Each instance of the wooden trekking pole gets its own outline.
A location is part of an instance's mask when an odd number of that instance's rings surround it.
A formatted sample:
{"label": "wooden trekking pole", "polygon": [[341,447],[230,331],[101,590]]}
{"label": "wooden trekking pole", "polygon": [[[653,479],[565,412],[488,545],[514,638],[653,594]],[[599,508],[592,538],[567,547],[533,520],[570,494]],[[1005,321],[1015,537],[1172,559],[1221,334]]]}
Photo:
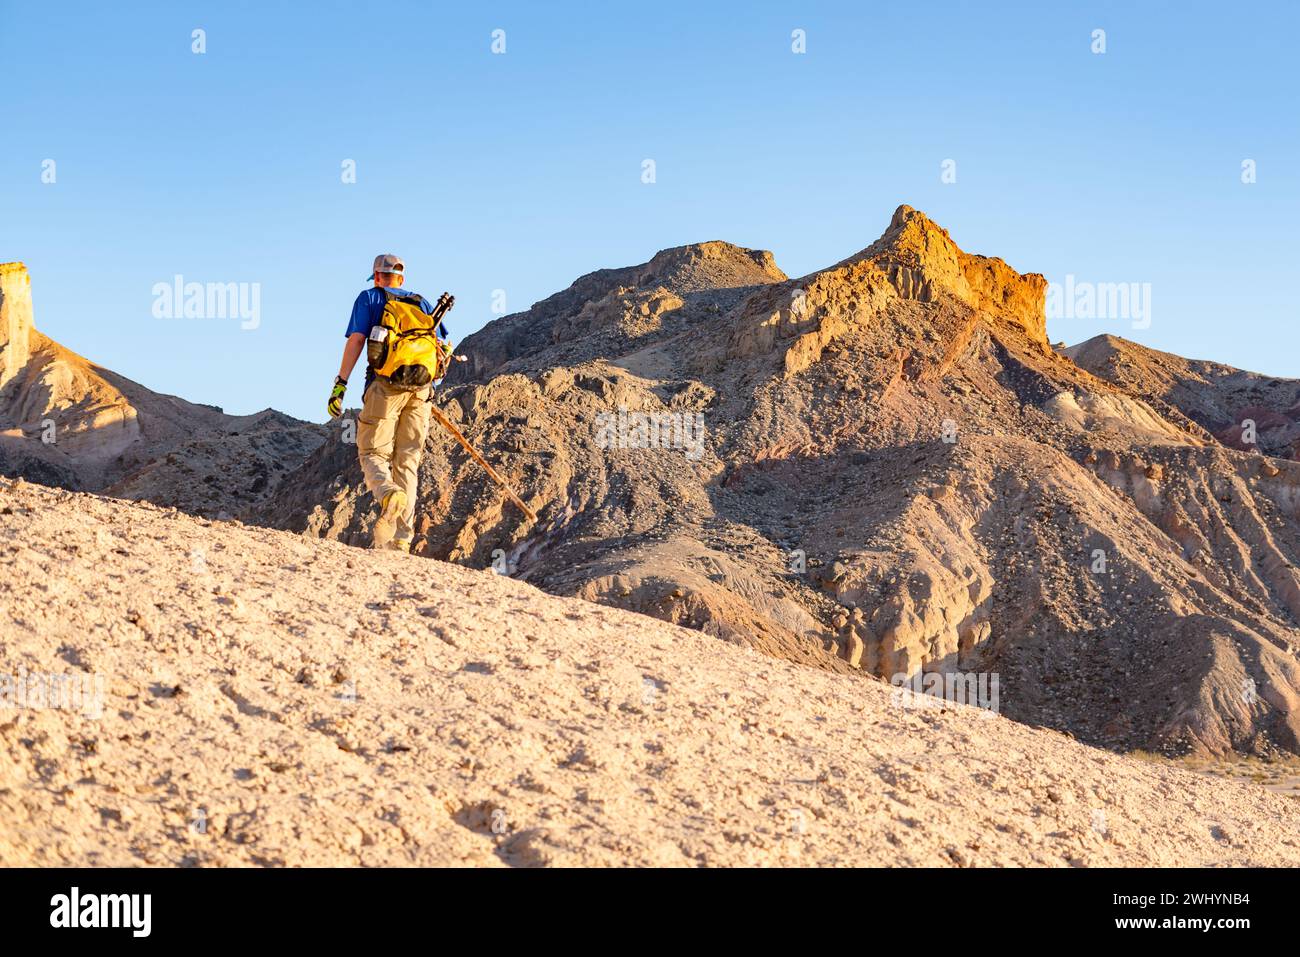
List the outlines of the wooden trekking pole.
{"label": "wooden trekking pole", "polygon": [[471,445],[459,430],[442,412],[433,401],[431,396],[429,402],[430,409],[433,415],[439,422],[460,444],[503,490],[508,498],[533,522],[537,521],[537,514],[523,502],[488,462]]}

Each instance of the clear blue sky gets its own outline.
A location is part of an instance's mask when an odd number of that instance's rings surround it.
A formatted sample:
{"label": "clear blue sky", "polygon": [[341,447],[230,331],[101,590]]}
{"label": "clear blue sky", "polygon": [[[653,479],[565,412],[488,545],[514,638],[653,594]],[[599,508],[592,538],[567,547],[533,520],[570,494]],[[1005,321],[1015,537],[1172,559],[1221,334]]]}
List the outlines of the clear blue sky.
{"label": "clear blue sky", "polygon": [[[516,4],[187,2],[46,4],[0,0],[0,87],[6,99],[0,166],[0,260],[23,259],[32,269],[37,326],[69,347],[152,388],[245,414],[268,406],[321,421],[350,305],[379,251],[406,257],[409,285],[431,297],[446,289],[458,297],[449,324],[457,340],[491,320],[492,290],[504,288],[513,313],[596,268],[635,264],[665,247],[714,238],[771,250],[791,276],[826,266],[875,240],[900,202],[926,210],[964,247],[1056,279],[1152,283],[1152,326],[1139,332],[1122,320],[1055,320],[1048,334],[1071,343],[1105,330],[1182,354],[1300,378],[1295,287],[1300,215],[1300,76],[1295,53],[1300,4],[1112,3],[522,3]],[[189,281],[261,283],[261,327],[243,331],[236,320],[154,319],[152,287],[180,273]],[[1242,185],[1241,161],[1256,160],[1258,182]],[[942,160],[957,161],[957,183],[940,182]],[[1106,54],[1090,52],[1093,29],[1106,29]],[[807,54],[791,53],[793,29],[806,30]],[[343,160],[357,161],[357,184],[341,183]],[[657,183],[641,183],[642,160],[656,160]],[[207,53],[191,53],[193,29],[206,30]],[[492,30],[506,30],[506,54],[491,53]],[[55,159],[57,182],[41,183],[43,160]],[[359,371],[348,400],[359,401]]]}

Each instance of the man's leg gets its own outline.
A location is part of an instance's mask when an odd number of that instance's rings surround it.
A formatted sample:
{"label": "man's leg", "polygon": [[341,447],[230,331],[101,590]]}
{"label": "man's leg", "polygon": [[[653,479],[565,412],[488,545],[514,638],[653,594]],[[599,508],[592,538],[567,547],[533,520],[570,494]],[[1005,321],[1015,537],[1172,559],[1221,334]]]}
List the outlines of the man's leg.
{"label": "man's leg", "polygon": [[409,543],[414,537],[413,519],[418,491],[418,470],[424,448],[431,416],[428,404],[429,388],[409,393],[409,398],[397,418],[394,449],[392,457],[392,481],[406,493],[407,505],[405,512],[399,517],[395,540]]}
{"label": "man's leg", "polygon": [[367,488],[377,503],[382,503],[384,496],[400,487],[393,479],[392,468],[395,434],[399,415],[407,394],[393,389],[382,380],[376,379],[365,392],[362,409],[358,418],[356,437],[359,461]]}

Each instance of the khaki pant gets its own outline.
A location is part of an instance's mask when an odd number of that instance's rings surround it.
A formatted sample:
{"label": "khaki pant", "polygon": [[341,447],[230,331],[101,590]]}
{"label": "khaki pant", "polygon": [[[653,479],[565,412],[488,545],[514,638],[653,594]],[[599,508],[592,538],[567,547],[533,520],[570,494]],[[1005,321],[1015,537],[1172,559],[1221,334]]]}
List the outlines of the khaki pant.
{"label": "khaki pant", "polygon": [[409,541],[414,537],[413,521],[418,489],[418,472],[431,416],[428,405],[429,387],[413,391],[399,390],[377,377],[366,390],[356,435],[359,459],[367,489],[378,504],[390,492],[401,488],[407,500],[405,512],[399,517],[395,539]]}

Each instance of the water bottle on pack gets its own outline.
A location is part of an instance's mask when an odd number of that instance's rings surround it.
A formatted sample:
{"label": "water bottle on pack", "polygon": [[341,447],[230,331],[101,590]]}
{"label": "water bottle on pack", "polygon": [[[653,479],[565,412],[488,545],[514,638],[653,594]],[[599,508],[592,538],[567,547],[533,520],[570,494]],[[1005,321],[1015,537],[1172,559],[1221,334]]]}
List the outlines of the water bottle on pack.
{"label": "water bottle on pack", "polygon": [[367,342],[367,355],[369,363],[372,367],[382,367],[386,360],[388,351],[389,329],[382,325],[374,325],[371,330]]}

